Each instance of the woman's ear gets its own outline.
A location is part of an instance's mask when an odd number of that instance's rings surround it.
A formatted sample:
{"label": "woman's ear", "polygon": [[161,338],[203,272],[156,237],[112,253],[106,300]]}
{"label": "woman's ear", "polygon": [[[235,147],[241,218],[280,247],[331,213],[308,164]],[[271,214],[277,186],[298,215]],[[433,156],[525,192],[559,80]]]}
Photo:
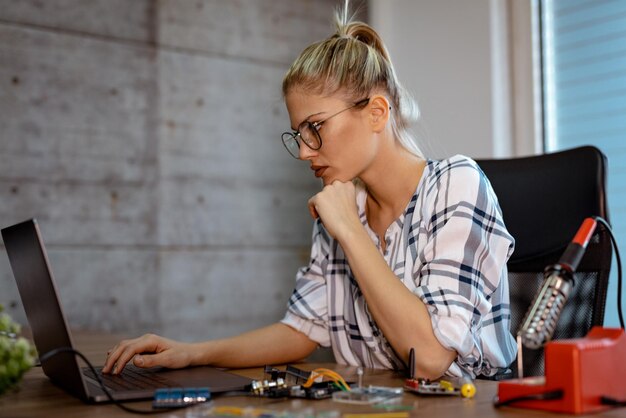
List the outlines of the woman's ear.
{"label": "woman's ear", "polygon": [[371,127],[374,132],[379,133],[383,131],[390,117],[390,104],[385,96],[376,94],[372,96],[369,101],[369,107],[370,111],[369,115]]}

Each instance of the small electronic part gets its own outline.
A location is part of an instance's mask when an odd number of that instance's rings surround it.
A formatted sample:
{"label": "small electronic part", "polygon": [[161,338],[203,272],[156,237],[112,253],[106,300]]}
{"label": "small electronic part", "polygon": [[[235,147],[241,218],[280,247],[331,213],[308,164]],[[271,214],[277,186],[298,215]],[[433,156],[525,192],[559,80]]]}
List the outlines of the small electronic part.
{"label": "small electronic part", "polygon": [[465,383],[460,387],[461,396],[465,398],[469,398],[470,399],[474,397],[476,393],[476,386],[472,383]]}
{"label": "small electronic part", "polygon": [[427,379],[405,379],[405,384],[404,389],[407,391],[424,395],[446,395],[461,396],[465,398],[473,398],[477,392],[474,383],[469,379],[452,378],[448,378],[431,381]]}
{"label": "small electronic part", "polygon": [[153,401],[153,408],[175,408],[184,407],[195,404],[203,403],[209,401],[211,397],[209,389],[205,387],[200,387],[198,388],[164,388],[155,390]]}
{"label": "small electronic part", "polygon": [[335,392],[341,391],[341,389],[331,382],[318,382],[308,387],[304,387],[301,385],[293,386],[291,387],[289,397],[297,398],[316,399],[314,400],[330,398]]}
{"label": "small electronic part", "polygon": [[265,366],[264,371],[264,379],[269,381],[273,380],[275,381],[280,378],[284,380],[287,385],[296,385],[304,383],[310,378],[311,372],[300,369],[290,365],[287,365],[285,370],[281,370],[271,366]]}
{"label": "small electronic part", "polygon": [[292,366],[287,366],[286,370],[280,370],[273,367],[266,366],[264,372],[264,380],[253,381],[251,385],[251,395],[275,398],[289,397],[293,398],[320,399],[330,398],[334,392],[349,390],[349,386],[339,374],[331,370],[321,368],[310,371],[305,371]]}
{"label": "small electronic part", "polygon": [[364,372],[362,367],[358,367],[357,370],[358,384],[358,388],[360,388],[362,387],[362,383],[363,377]]}
{"label": "small electronic part", "polygon": [[286,389],[287,386],[283,378],[280,377],[275,380],[258,380],[252,381],[251,386],[251,390],[252,394],[257,395],[263,395],[277,390]]}
{"label": "small electronic part", "polygon": [[273,384],[277,382],[262,381],[257,385],[253,382],[252,387],[254,388],[251,394],[272,398],[283,398],[285,397],[311,399],[321,399],[330,398],[334,392],[340,391],[341,389],[331,382],[317,382],[308,387],[306,387],[299,385],[288,386],[284,384]]}
{"label": "small electronic part", "polygon": [[335,392],[332,396],[334,401],[344,403],[360,404],[367,405],[388,402],[401,398],[404,392],[402,388],[377,386],[369,386],[357,388],[347,391]]}
{"label": "small electronic part", "polygon": [[407,373],[408,377],[405,381],[404,390],[411,392],[426,395],[459,395],[465,398],[473,398],[476,392],[476,388],[472,380],[468,375],[461,378],[453,377],[431,381],[427,379],[419,378],[415,378],[415,352],[413,347],[409,352],[409,363]]}
{"label": "small electronic part", "polygon": [[414,348],[411,348],[409,352],[408,378],[410,379],[415,379],[415,352]]}

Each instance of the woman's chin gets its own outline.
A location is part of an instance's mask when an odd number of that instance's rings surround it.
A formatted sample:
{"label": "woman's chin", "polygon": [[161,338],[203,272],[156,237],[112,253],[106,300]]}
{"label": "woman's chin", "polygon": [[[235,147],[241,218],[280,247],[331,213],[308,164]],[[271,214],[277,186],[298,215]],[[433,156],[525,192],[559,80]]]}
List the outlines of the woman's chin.
{"label": "woman's chin", "polygon": [[320,179],[324,187],[325,186],[331,184],[333,180],[334,182],[334,178],[328,175],[323,174],[319,179]]}
{"label": "woman's chin", "polygon": [[324,186],[331,185],[333,182],[338,181],[342,183],[346,183],[352,181],[352,179],[348,178],[345,179],[340,177],[334,176],[322,176],[321,178],[323,185]]}

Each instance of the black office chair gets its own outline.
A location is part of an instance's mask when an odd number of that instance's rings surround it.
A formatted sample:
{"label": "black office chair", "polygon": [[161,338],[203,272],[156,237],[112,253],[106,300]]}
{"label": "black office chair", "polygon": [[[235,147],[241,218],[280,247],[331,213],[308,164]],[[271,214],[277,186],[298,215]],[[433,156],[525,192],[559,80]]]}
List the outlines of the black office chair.
{"label": "black office chair", "polygon": [[[529,157],[495,160],[477,160],[479,165],[490,181],[498,197],[506,226],[516,241],[515,250],[508,263],[511,310],[511,331],[515,337],[521,323],[543,280],[543,271],[546,266],[557,262],[585,218],[596,214],[609,221],[605,190],[607,160],[603,153],[595,147],[585,146],[560,152]],[[575,285],[558,323],[553,339],[584,337],[593,325],[603,325],[606,296],[612,253],[609,234],[599,224],[575,275]],[[524,349],[523,356],[524,376],[544,375],[543,350]],[[515,362],[511,368],[518,375]]]}

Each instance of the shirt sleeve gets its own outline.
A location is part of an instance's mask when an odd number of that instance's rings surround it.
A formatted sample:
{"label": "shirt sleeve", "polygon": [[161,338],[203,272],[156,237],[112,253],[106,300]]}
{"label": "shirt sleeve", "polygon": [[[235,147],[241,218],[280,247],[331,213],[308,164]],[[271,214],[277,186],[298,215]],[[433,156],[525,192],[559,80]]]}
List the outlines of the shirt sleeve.
{"label": "shirt sleeve", "polygon": [[328,310],[327,287],[324,272],[327,266],[330,238],[318,218],[314,225],[310,262],[308,266],[300,268],[297,273],[295,288],[288,302],[288,309],[281,322],[303,333],[323,347],[330,347],[330,335],[328,323]]}
{"label": "shirt sleeve", "polygon": [[508,367],[515,357],[516,349],[509,327],[510,317],[507,272],[506,263],[514,249],[514,240],[505,228],[496,196],[485,176],[471,159],[449,159],[439,170],[429,196],[423,207],[423,231],[426,235],[425,245],[418,252],[419,262],[415,262],[413,276],[417,286],[415,292],[426,305],[429,311],[435,336],[444,347],[456,350],[459,355],[446,374],[455,375],[492,375]]}

